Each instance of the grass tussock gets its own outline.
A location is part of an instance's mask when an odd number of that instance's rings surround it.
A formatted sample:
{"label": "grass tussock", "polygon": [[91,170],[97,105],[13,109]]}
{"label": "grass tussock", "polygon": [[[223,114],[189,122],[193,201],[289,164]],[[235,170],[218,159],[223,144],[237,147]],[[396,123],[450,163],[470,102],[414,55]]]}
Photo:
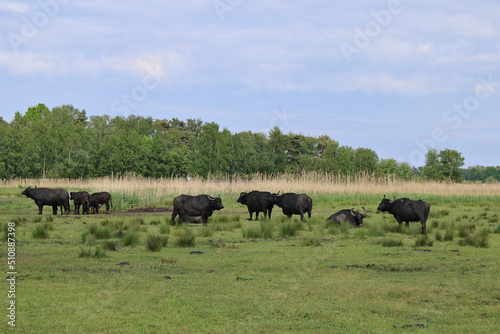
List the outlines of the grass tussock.
{"label": "grass tussock", "polygon": [[100,248],[101,247],[96,247],[94,250],[92,247],[87,247],[89,248],[81,248],[79,255],[80,258],[102,258],[106,256],[106,251]]}
{"label": "grass tussock", "polygon": [[51,231],[54,229],[52,224],[47,222],[43,223],[45,224],[40,224],[36,226],[32,233],[32,237],[36,239],[45,239],[49,238],[49,232],[47,231]]}
{"label": "grass tussock", "polygon": [[149,234],[147,238],[146,239],[146,249],[149,251],[153,252],[157,252],[161,250],[161,248],[166,247],[168,242],[168,236],[164,236],[158,235]]}
{"label": "grass tussock", "polygon": [[196,238],[194,234],[189,230],[185,230],[182,234],[178,235],[175,240],[174,245],[178,247],[194,247],[196,244]]}
{"label": "grass tussock", "polygon": [[389,238],[383,238],[385,239],[381,239],[379,242],[382,246],[383,247],[399,247],[403,246],[403,242],[401,239]]}
{"label": "grass tussock", "polygon": [[459,240],[458,243],[461,246],[471,246],[481,248],[488,248],[489,246],[488,238],[490,233],[490,231],[488,228],[484,228],[477,231],[473,234],[469,234],[464,237],[464,238]]}
{"label": "grass tussock", "polygon": [[133,230],[130,230],[125,233],[121,239],[121,242],[123,246],[128,246],[132,247],[138,244],[140,240],[140,236],[139,233]]}
{"label": "grass tussock", "polygon": [[417,238],[415,241],[415,247],[424,247],[428,246],[429,247],[433,246],[433,242],[427,235],[423,235],[418,237]]}

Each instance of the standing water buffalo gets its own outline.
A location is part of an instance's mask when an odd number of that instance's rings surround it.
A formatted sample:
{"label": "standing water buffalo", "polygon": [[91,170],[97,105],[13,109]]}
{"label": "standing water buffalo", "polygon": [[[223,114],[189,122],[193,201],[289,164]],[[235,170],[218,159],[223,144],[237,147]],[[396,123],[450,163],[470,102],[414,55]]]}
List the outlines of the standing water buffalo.
{"label": "standing water buffalo", "polygon": [[82,213],[85,214],[89,214],[90,205],[89,198],[90,195],[85,191],[81,192],[71,192],[70,195],[70,200],[73,200],[74,205],[75,209],[75,214],[79,214],[80,208],[80,206],[84,206],[82,208]]}
{"label": "standing water buffalo", "polygon": [[305,194],[285,193],[280,195],[279,193],[273,195],[276,205],[282,208],[283,213],[290,218],[294,214],[300,214],[302,221],[303,219],[304,213],[308,212],[308,217],[311,218],[312,204],[312,200],[309,196]]}
{"label": "standing water buffalo", "polygon": [[354,211],[354,208],[341,210],[336,213],[331,215],[327,220],[328,221],[330,220],[338,224],[339,224],[343,221],[347,221],[354,225],[358,227],[361,227],[363,223],[363,219],[366,215],[366,211],[364,207],[362,207],[364,212],[361,214],[357,212]]}
{"label": "standing water buffalo", "polygon": [[45,205],[52,206],[53,210],[53,214],[56,215],[58,206],[62,207],[61,208],[61,214],[63,214],[63,207],[66,214],[70,213],[69,195],[67,191],[62,189],[37,188],[36,185],[34,189],[30,187],[26,188],[22,193],[22,194],[34,200],[39,209],[38,214],[42,215],[43,206]]}
{"label": "standing water buffalo", "polygon": [[401,227],[402,222],[405,222],[407,227],[409,226],[409,222],[416,222],[420,221],[422,225],[422,234],[426,234],[426,221],[428,217],[431,205],[422,200],[414,201],[407,198],[396,199],[392,200],[386,199],[384,194],[384,197],[379,205],[377,209],[384,212],[388,212],[392,214],[395,218]]}
{"label": "standing water buffalo", "polygon": [[90,206],[92,209],[92,213],[99,213],[99,208],[100,204],[105,204],[106,206],[106,213],[109,213],[110,202],[112,205],[111,199],[111,195],[107,192],[97,192],[99,193],[94,193],[89,196],[89,200]]}
{"label": "standing water buffalo", "polygon": [[177,215],[179,215],[179,222],[182,224],[184,220],[189,220],[189,217],[201,216],[202,222],[204,226],[207,224],[207,219],[212,215],[214,210],[220,210],[224,208],[220,197],[221,196],[214,198],[208,195],[202,195],[192,196],[183,194],[174,198],[174,206],[170,225],[175,225],[174,221]]}
{"label": "standing water buffalo", "polygon": [[271,218],[271,215],[274,204],[274,199],[273,195],[269,192],[262,192],[253,190],[250,193],[244,192],[241,193],[239,198],[238,198],[237,202],[247,206],[250,216],[249,220],[251,221],[254,211],[256,214],[255,220],[257,221],[260,212],[263,212],[265,217]]}

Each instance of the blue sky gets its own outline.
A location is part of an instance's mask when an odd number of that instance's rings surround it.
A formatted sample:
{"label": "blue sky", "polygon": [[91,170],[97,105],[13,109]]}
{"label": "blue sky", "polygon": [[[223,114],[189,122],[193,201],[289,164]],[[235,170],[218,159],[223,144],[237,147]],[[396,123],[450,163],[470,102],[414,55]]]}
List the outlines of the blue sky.
{"label": "blue sky", "polygon": [[16,111],[25,112],[28,107],[44,102],[49,108],[65,104],[86,110],[88,115],[126,116],[132,114],[159,118],[200,118],[206,122],[215,122],[233,132],[248,131],[267,133],[275,125],[284,131],[314,136],[327,135],[342,145],[371,148],[382,158],[395,158],[422,167],[428,147],[461,151],[467,165],[500,165],[500,37],[500,4],[495,1],[428,1],[392,0],[388,1],[272,0],[113,1],[77,0],[0,1],[0,75],[2,104],[0,114],[6,121],[11,121]]}

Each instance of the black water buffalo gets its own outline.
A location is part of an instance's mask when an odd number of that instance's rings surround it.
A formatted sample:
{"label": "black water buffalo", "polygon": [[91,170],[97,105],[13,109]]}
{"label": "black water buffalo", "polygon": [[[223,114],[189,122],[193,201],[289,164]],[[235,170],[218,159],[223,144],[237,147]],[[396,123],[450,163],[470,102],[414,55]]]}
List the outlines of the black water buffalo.
{"label": "black water buffalo", "polygon": [[212,215],[214,210],[220,210],[224,208],[220,197],[214,198],[208,195],[201,195],[193,196],[184,194],[174,198],[174,206],[170,225],[175,225],[174,221],[177,215],[179,215],[179,221],[181,224],[185,221],[191,220],[188,217],[193,217],[200,216],[204,226],[207,224],[207,219]]}
{"label": "black water buffalo", "polygon": [[90,205],[89,198],[89,193],[85,191],[81,191],[83,192],[71,192],[70,195],[70,200],[73,200],[74,205],[75,209],[75,214],[79,214],[80,212],[80,206],[84,206],[82,208],[82,213],[85,214],[89,214]]}
{"label": "black water buffalo", "polygon": [[273,195],[269,192],[262,192],[254,190],[248,193],[244,192],[241,193],[239,198],[238,198],[237,202],[247,206],[250,216],[249,220],[251,221],[254,211],[256,214],[255,220],[257,221],[260,212],[263,212],[265,217],[271,218],[271,215],[274,204],[274,199]]}
{"label": "black water buffalo", "polygon": [[68,192],[64,189],[35,188],[27,187],[22,193],[22,194],[34,200],[39,209],[38,214],[42,214],[43,206],[45,205],[52,206],[53,210],[53,214],[56,215],[58,206],[62,207],[61,208],[61,214],[63,214],[63,207],[66,214],[70,212],[69,196]]}
{"label": "black water buffalo", "polygon": [[312,204],[312,200],[309,196],[305,194],[285,193],[280,195],[281,194],[273,194],[275,204],[282,208],[283,213],[290,218],[294,214],[300,214],[302,221],[303,219],[304,213],[308,212],[308,217],[311,218]]}
{"label": "black water buffalo", "polygon": [[99,213],[99,209],[101,203],[106,205],[106,213],[109,213],[110,202],[112,206],[111,197],[111,195],[107,192],[97,192],[99,193],[94,193],[89,196],[89,200],[90,206],[92,209],[92,213]]}
{"label": "black water buffalo", "polygon": [[386,199],[384,194],[384,197],[379,205],[377,209],[384,212],[388,212],[392,214],[395,218],[401,227],[402,222],[405,222],[407,227],[409,226],[409,222],[421,222],[422,226],[422,234],[426,234],[426,223],[430,210],[430,204],[429,204],[422,200],[414,201],[407,198],[403,198],[397,199],[394,196],[394,200]]}
{"label": "black water buffalo", "polygon": [[358,227],[361,227],[363,223],[363,219],[366,215],[366,211],[364,207],[362,207],[364,212],[361,214],[357,212],[354,211],[354,208],[341,210],[327,218],[327,221],[332,221],[338,224],[339,224],[343,221],[347,221],[354,225]]}

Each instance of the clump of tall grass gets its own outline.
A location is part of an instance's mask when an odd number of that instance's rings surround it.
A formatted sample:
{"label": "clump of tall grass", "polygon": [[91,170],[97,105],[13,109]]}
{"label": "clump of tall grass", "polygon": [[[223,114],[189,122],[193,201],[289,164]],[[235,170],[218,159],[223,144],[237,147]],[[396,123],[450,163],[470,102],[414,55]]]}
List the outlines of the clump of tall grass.
{"label": "clump of tall grass", "polygon": [[146,249],[149,251],[156,252],[161,250],[161,248],[166,246],[168,242],[168,236],[164,236],[158,235],[149,234],[147,238],[146,239]]}
{"label": "clump of tall grass", "polygon": [[461,246],[472,246],[481,248],[485,248],[489,247],[488,239],[490,232],[489,228],[484,228],[477,231],[472,235],[468,234],[462,239],[459,240],[458,243]]}
{"label": "clump of tall grass", "polygon": [[389,238],[385,238],[379,241],[379,243],[384,247],[399,247],[403,246],[403,241],[400,239]]}
{"label": "clump of tall grass", "polygon": [[134,246],[139,243],[139,239],[140,239],[139,233],[133,230],[130,230],[125,233],[121,239],[121,242],[123,246]]}
{"label": "clump of tall grass", "polygon": [[184,233],[176,237],[176,239],[174,243],[176,247],[194,247],[196,244],[195,240],[196,238],[194,234],[189,230],[185,230]]}
{"label": "clump of tall grass", "polygon": [[296,235],[297,231],[301,230],[302,228],[302,223],[300,222],[284,222],[286,223],[281,223],[279,226],[279,233],[278,231],[279,236],[284,237],[292,237]]}
{"label": "clump of tall grass", "polygon": [[255,226],[252,226],[246,229],[242,229],[242,234],[243,238],[250,239],[254,239],[261,238],[262,233],[259,227]]}
{"label": "clump of tall grass", "polygon": [[314,237],[310,237],[308,238],[304,238],[301,243],[302,246],[309,247],[317,247],[321,246],[321,242],[320,238]]}
{"label": "clump of tall grass", "polygon": [[109,239],[111,236],[112,232],[110,228],[106,226],[99,226],[95,224],[88,226],[88,233],[93,235],[97,239]]}
{"label": "clump of tall grass", "polygon": [[161,225],[159,230],[160,234],[169,234],[170,232],[170,225],[165,223]]}
{"label": "clump of tall grass", "polygon": [[261,221],[260,224],[261,234],[261,238],[268,239],[272,238],[274,233],[274,229],[275,227],[273,222],[269,220],[265,221]]}
{"label": "clump of tall grass", "polygon": [[86,249],[82,247],[80,251],[79,256],[80,258],[84,258],[88,257],[93,258],[101,258],[106,256],[106,251],[100,248],[101,247],[96,247],[94,251],[92,251],[92,247],[89,247]]}
{"label": "clump of tall grass", "polygon": [[355,227],[349,222],[347,221],[343,221],[340,223],[341,224],[328,222],[326,226],[328,226],[328,233],[333,235],[337,235],[341,234],[346,236],[348,235],[350,230]]}
{"label": "clump of tall grass", "polygon": [[500,233],[500,224],[499,224],[493,229],[493,233],[497,234]]}
{"label": "clump of tall grass", "polygon": [[102,246],[103,250],[110,251],[117,251],[117,242],[110,240],[105,240],[102,244]]}
{"label": "clump of tall grass", "polygon": [[46,222],[43,224],[37,225],[33,231],[32,234],[33,238],[38,239],[45,239],[49,238],[49,234],[48,232],[49,230],[53,230],[53,228],[52,224]]}
{"label": "clump of tall grass", "polygon": [[198,235],[201,237],[209,237],[213,235],[214,231],[212,227],[210,226],[204,226],[198,231]]}
{"label": "clump of tall grass", "polygon": [[419,236],[415,241],[415,247],[433,246],[433,241],[429,239],[430,238],[426,235],[421,235],[423,236]]}

